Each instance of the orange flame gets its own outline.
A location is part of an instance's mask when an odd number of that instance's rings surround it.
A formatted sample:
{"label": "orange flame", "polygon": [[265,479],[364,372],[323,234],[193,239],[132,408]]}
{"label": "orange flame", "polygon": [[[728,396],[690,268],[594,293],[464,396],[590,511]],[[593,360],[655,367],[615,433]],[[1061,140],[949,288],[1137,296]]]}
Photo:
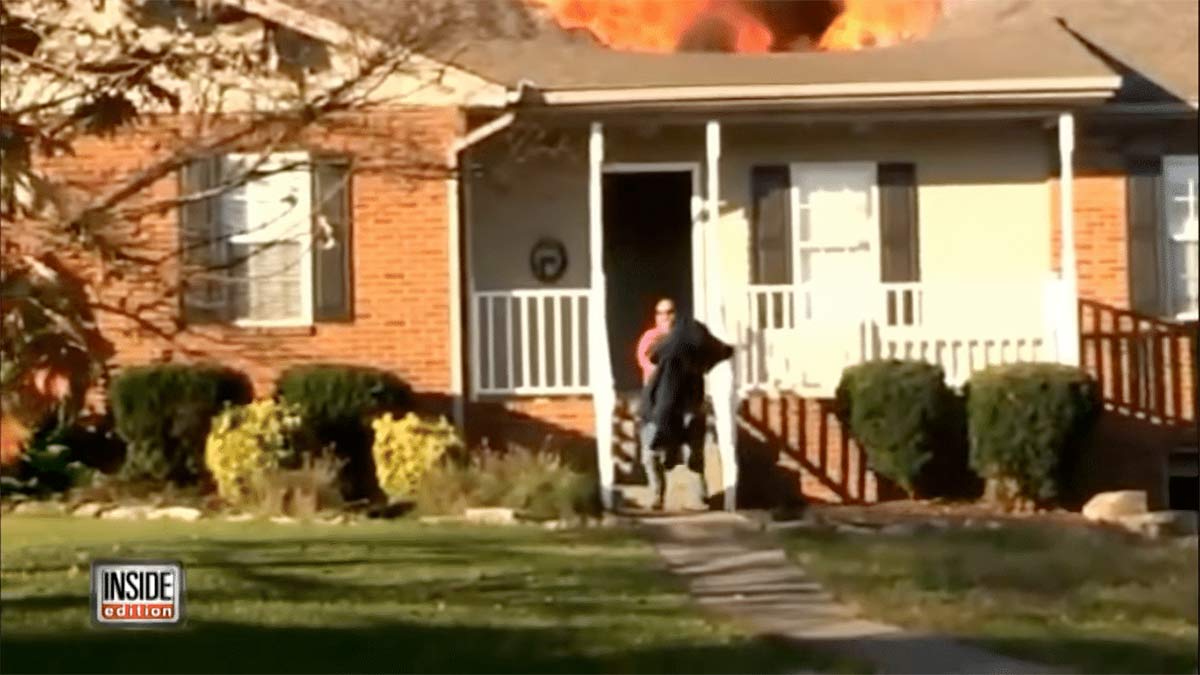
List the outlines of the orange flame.
{"label": "orange flame", "polygon": [[[587,29],[606,45],[619,50],[669,52],[678,50],[683,37],[703,16],[721,19],[733,32],[733,49],[738,52],[763,52],[772,48],[775,36],[770,28],[747,8],[757,0],[527,0],[548,9],[562,27]],[[815,43],[818,49],[833,51],[855,50],[873,46],[885,46],[921,37],[929,33],[941,13],[941,0],[840,0],[842,11],[828,26]]]}
{"label": "orange flame", "polygon": [[875,46],[888,46],[925,36],[931,31],[941,14],[941,0],[843,0],[843,11],[830,25],[818,42],[818,49],[834,51],[854,50]]}
{"label": "orange flame", "polygon": [[590,30],[604,45],[621,50],[663,52],[676,51],[683,36],[700,16],[720,16],[734,31],[736,52],[762,52],[770,47],[772,36],[770,30],[747,12],[734,0],[532,0],[548,9],[563,28],[584,28]]}

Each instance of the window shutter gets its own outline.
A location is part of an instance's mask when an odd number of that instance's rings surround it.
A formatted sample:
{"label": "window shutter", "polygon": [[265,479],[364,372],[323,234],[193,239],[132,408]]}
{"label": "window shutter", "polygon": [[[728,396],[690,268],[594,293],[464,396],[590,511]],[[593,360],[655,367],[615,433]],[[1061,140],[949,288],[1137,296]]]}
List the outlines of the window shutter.
{"label": "window shutter", "polygon": [[[184,202],[180,209],[181,281],[182,308],[185,322],[195,324],[211,323],[227,320],[228,306],[225,296],[226,289],[221,277],[226,259],[226,242],[220,230],[218,214],[219,196],[212,196],[202,199]],[[191,160],[180,169],[180,195],[185,197],[218,187],[221,179],[221,158],[214,156]]]}
{"label": "window shutter", "polygon": [[353,319],[352,302],[352,213],[350,197],[351,166],[348,158],[316,158],[313,172],[313,190],[315,227],[313,242],[314,268],[314,318],[318,321],[347,321]]}
{"label": "window shutter", "polygon": [[1161,206],[1162,160],[1158,157],[1130,158],[1128,166],[1127,182],[1128,271],[1131,310],[1153,315],[1161,314],[1163,309],[1160,268]]}
{"label": "window shutter", "polygon": [[751,188],[753,197],[752,236],[754,251],[752,258],[752,282],[758,284],[784,284],[792,282],[792,239],[789,201],[790,175],[788,165],[773,165],[753,167],[751,174]]}
{"label": "window shutter", "polygon": [[920,280],[919,255],[919,227],[916,172],[914,164],[909,163],[879,164],[878,176],[880,208],[881,282],[888,283],[915,282]]}

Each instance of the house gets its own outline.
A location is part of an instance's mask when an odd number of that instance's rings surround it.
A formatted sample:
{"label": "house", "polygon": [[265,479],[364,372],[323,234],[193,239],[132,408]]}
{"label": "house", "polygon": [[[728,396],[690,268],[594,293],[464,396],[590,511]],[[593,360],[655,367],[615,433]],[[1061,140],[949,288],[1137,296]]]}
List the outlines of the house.
{"label": "house", "polygon": [[[299,165],[251,185],[228,205],[241,221],[271,223],[280,193],[314,205],[296,228],[261,227],[231,245],[272,248],[256,265],[190,289],[182,306],[163,309],[153,320],[186,326],[169,341],[127,317],[104,318],[122,364],[206,355],[245,369],[264,392],[280,369],[310,360],[355,362],[393,369],[455,417],[475,439],[578,443],[595,456],[606,500],[629,467],[622,402],[638,384],[632,348],[656,297],[669,294],[738,350],[710,376],[719,460],[711,471],[726,506],[760,500],[751,473],[792,476],[786,488],[833,501],[874,501],[883,490],[827,407],[841,369],[860,360],[894,355],[933,360],[955,386],[989,363],[1052,361],[1084,365],[1102,379],[1108,410],[1092,480],[1096,487],[1141,487],[1167,502],[1173,460],[1195,481],[1197,262],[1197,5],[1185,2],[983,0],[948,9],[929,34],[895,46],[838,52],[648,54],[610,49],[543,26],[534,37],[477,39],[467,49],[428,57],[446,66],[435,87],[394,107],[341,117],[272,159]],[[369,11],[328,0],[241,0],[244,10],[332,49],[379,26]],[[60,164],[87,180],[134,169],[175,122],[165,117],[115,139],[91,142]],[[148,244],[169,250],[229,219],[187,208],[159,219]],[[246,157],[228,156],[192,165],[179,182],[155,184],[156,193],[201,190],[216,170]],[[389,172],[389,162],[413,152],[451,169],[434,181]],[[140,292],[126,283],[107,290],[130,297]]]}

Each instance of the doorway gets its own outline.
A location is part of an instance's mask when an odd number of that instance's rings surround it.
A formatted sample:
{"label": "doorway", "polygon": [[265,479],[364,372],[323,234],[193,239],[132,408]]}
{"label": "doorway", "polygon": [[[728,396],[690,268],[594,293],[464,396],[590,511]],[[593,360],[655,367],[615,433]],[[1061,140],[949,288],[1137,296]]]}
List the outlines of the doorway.
{"label": "doorway", "polygon": [[624,165],[619,167],[607,167],[603,179],[604,266],[606,277],[607,323],[614,387],[618,394],[629,394],[641,390],[642,381],[635,354],[638,338],[653,323],[654,305],[662,297],[673,298],[680,316],[691,316],[693,308],[692,275],[692,250],[693,202],[696,172],[689,166]]}

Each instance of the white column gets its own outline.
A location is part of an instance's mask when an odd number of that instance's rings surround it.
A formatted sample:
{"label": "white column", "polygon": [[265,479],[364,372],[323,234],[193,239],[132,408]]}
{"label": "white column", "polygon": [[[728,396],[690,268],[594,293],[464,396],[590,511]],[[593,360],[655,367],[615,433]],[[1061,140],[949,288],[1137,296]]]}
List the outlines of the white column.
{"label": "white column", "polygon": [[1058,144],[1060,163],[1060,217],[1061,241],[1060,252],[1061,280],[1059,310],[1059,320],[1057,324],[1057,348],[1059,361],[1064,364],[1078,366],[1080,362],[1079,344],[1078,283],[1074,223],[1073,176],[1073,157],[1075,145],[1075,121],[1072,113],[1061,113],[1058,120]]}
{"label": "white column", "polygon": [[455,424],[462,428],[465,421],[464,386],[462,344],[462,301],[460,248],[461,234],[461,221],[459,207],[459,168],[456,155],[452,155],[447,183],[448,221],[449,299],[450,358],[451,392],[453,400],[453,415]]}
{"label": "white column", "polygon": [[[727,305],[725,275],[720,256],[720,182],[721,128],[719,122],[711,119],[706,125],[706,176],[707,180],[704,254],[707,283],[706,294],[706,323],[716,337],[736,346],[737,341],[731,333]],[[734,385],[734,368],[737,355],[714,368],[709,377],[709,389],[713,402],[717,439],[720,458],[724,509],[731,511],[736,505],[737,459],[736,454],[736,389]]]}
{"label": "white column", "polygon": [[604,148],[603,124],[594,121],[590,126],[589,149],[589,240],[590,290],[588,304],[589,379],[593,397],[598,468],[601,499],[606,510],[613,507],[614,468],[612,455],[613,443],[613,415],[615,400],[607,334],[605,279],[603,264],[603,211],[602,204]]}

